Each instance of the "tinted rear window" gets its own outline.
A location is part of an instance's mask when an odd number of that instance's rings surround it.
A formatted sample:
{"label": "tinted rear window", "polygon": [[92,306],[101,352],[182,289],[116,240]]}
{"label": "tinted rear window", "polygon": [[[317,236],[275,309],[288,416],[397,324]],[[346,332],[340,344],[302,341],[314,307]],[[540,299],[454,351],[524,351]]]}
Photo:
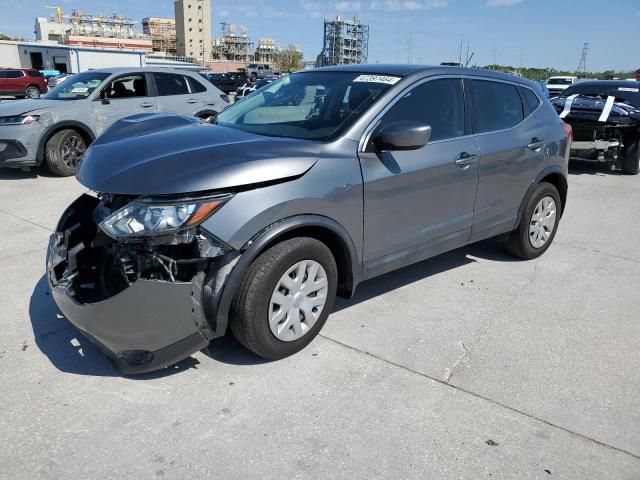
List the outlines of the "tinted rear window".
{"label": "tinted rear window", "polygon": [[540,100],[539,99],[534,92],[527,88],[522,88],[522,90],[525,102],[527,105],[530,112],[532,112],[538,108],[540,104]]}
{"label": "tinted rear window", "polygon": [[517,89],[514,85],[496,82],[473,80],[473,95],[474,125],[476,133],[482,133],[507,129],[513,127],[522,121],[524,117],[522,102]]}
{"label": "tinted rear window", "polygon": [[185,76],[174,74],[154,73],[159,97],[160,96],[183,95],[190,94]]}

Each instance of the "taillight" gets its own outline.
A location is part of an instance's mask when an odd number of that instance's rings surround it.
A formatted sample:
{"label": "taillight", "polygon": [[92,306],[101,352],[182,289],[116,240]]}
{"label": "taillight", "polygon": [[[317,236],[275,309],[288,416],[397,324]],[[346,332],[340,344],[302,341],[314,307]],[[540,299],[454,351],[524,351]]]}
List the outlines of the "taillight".
{"label": "taillight", "polygon": [[568,124],[563,122],[562,125],[562,127],[569,140],[569,142],[572,142],[573,140],[573,131],[572,126]]}

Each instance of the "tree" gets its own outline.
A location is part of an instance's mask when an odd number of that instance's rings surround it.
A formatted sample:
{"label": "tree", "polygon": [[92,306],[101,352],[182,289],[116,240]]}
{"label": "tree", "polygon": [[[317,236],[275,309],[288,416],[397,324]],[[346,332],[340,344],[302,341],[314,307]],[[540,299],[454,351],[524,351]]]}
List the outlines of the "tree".
{"label": "tree", "polygon": [[294,72],[302,69],[303,53],[298,50],[293,44],[289,44],[284,48],[275,53],[275,62],[283,72]]}
{"label": "tree", "polygon": [[0,32],[0,41],[24,41],[24,39],[23,38],[13,37]]}

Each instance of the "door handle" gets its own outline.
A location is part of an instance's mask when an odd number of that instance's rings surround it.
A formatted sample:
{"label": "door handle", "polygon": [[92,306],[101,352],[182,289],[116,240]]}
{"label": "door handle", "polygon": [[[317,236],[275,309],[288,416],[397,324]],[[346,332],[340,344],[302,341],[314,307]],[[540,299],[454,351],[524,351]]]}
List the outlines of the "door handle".
{"label": "door handle", "polygon": [[477,162],[480,156],[476,155],[471,155],[466,152],[462,152],[456,159],[454,163],[461,168],[466,169],[472,164]]}
{"label": "door handle", "polygon": [[194,99],[189,99],[185,101],[187,102],[185,103],[193,104],[198,103],[198,100]]}
{"label": "door handle", "polygon": [[533,150],[538,150],[545,146],[545,141],[541,141],[536,138],[533,138],[531,142],[527,146],[528,149]]}
{"label": "door handle", "polygon": [[140,104],[140,107],[145,108],[149,108],[154,106],[154,104],[153,103],[145,102]]}

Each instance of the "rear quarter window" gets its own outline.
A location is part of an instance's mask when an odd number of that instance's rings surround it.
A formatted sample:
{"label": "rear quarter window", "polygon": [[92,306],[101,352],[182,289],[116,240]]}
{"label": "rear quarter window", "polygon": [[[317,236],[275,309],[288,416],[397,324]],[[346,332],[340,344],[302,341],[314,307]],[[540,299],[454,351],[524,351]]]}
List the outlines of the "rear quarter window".
{"label": "rear quarter window", "polygon": [[474,129],[476,133],[483,133],[508,129],[513,127],[520,123],[524,118],[524,114],[522,102],[516,86],[510,84],[491,81],[477,80],[472,80],[473,91],[472,100],[474,120]]}
{"label": "rear quarter window", "polygon": [[41,72],[40,72],[36,70],[29,70],[28,73],[29,77],[37,77],[42,78],[44,77]]}
{"label": "rear quarter window", "polygon": [[190,77],[185,77],[187,80],[189,84],[191,91],[191,93],[202,93],[207,91],[206,87],[198,81]]}
{"label": "rear quarter window", "polygon": [[540,105],[540,100],[536,94],[531,90],[525,87],[524,86],[521,90],[523,94],[524,100],[530,112],[532,112],[537,109]]}

